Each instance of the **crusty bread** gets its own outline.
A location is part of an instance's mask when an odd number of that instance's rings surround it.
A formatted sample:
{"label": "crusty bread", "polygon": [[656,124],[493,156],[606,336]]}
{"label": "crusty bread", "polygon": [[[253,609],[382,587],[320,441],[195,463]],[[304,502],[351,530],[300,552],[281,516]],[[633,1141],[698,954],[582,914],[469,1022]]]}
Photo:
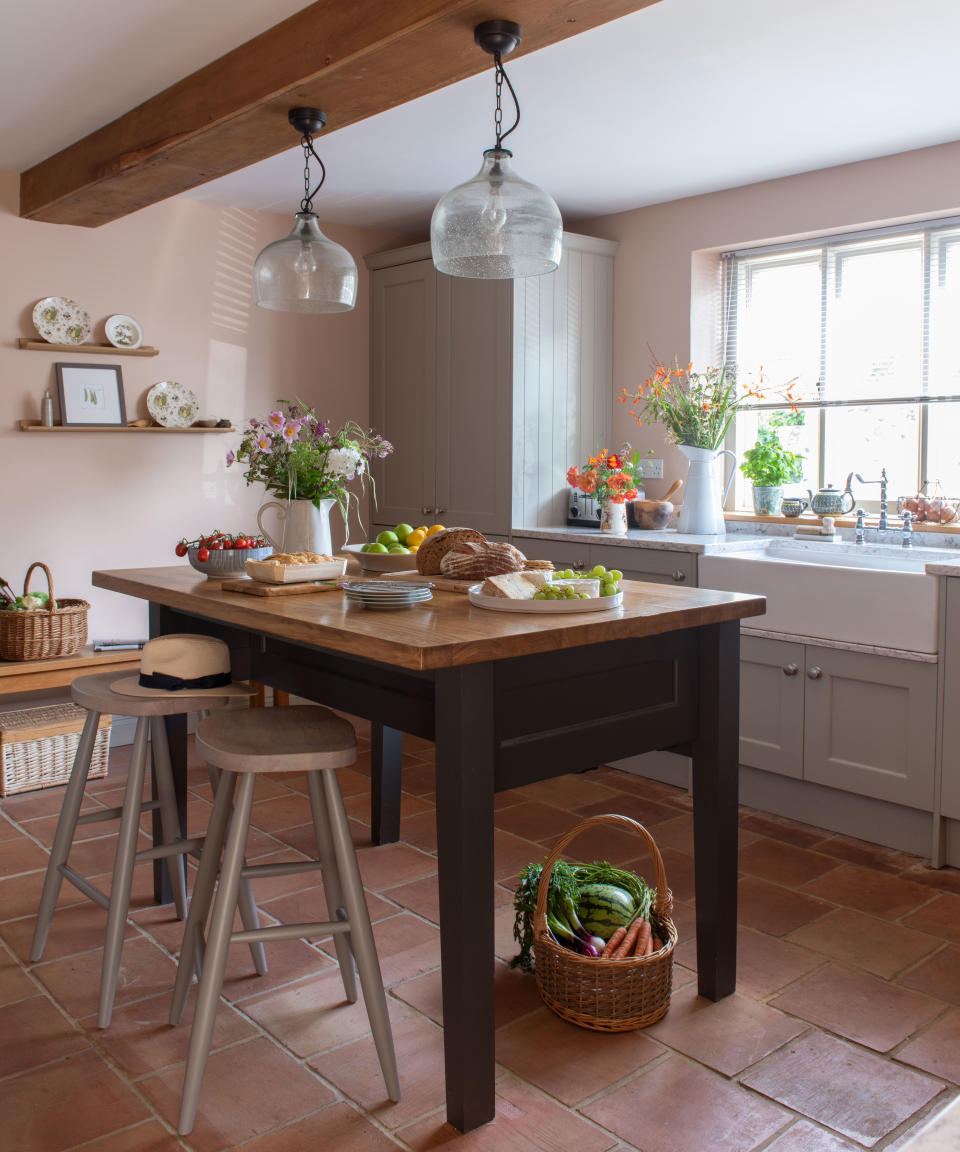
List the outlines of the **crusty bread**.
{"label": "crusty bread", "polygon": [[463,541],[449,549],[441,561],[441,574],[454,579],[481,580],[491,576],[522,571],[526,559],[519,550],[506,543],[498,543]]}
{"label": "crusty bread", "polygon": [[424,538],[416,554],[417,571],[425,575],[441,575],[441,561],[449,549],[459,542],[469,542],[486,543],[485,537],[473,528],[453,527]]}

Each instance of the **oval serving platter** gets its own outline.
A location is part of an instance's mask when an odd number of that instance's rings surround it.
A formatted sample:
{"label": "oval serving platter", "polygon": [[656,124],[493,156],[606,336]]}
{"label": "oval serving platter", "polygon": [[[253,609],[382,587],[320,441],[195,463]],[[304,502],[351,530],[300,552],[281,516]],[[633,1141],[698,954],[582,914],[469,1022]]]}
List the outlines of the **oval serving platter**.
{"label": "oval serving platter", "polygon": [[585,600],[512,600],[507,598],[487,596],[480,593],[481,585],[477,584],[468,590],[469,602],[478,607],[495,611],[545,613],[568,613],[605,611],[619,607],[622,603],[623,597],[622,591],[613,596],[592,598]]}

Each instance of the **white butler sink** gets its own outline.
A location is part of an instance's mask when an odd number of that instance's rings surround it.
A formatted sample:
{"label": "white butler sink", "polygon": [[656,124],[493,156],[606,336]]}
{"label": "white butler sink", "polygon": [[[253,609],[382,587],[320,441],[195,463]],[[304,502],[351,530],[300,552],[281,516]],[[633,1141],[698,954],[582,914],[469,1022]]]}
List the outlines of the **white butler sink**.
{"label": "white butler sink", "polygon": [[923,574],[926,563],[960,562],[960,551],[918,548],[904,549],[894,545],[863,545],[771,539],[746,552],[703,554],[699,567],[700,587],[759,594],[768,598],[766,615],[742,621],[743,629],[757,629],[805,637],[926,653],[938,652],[937,578]]}

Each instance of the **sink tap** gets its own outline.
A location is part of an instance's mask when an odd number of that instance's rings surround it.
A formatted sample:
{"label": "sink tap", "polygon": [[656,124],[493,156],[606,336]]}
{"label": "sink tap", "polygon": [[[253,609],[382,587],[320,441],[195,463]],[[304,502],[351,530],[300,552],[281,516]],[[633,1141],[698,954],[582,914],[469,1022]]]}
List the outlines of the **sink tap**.
{"label": "sink tap", "polygon": [[907,548],[912,547],[912,517],[910,512],[905,510],[902,516],[902,547]]}
{"label": "sink tap", "polygon": [[862,508],[857,510],[855,537],[855,545],[864,545],[864,511]]}
{"label": "sink tap", "polygon": [[888,481],[886,469],[882,467],[880,480],[876,481],[866,481],[860,474],[856,474],[856,479],[862,484],[872,484],[879,483],[880,487],[880,515],[877,527],[879,531],[884,531],[888,529],[887,508],[887,485]]}

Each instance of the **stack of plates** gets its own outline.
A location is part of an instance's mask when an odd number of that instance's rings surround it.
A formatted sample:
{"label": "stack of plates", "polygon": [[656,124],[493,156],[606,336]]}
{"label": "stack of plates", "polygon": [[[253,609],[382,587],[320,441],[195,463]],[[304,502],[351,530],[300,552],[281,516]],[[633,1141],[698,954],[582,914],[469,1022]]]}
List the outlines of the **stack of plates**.
{"label": "stack of plates", "polygon": [[342,585],[347,600],[367,608],[376,609],[396,609],[414,605],[432,599],[431,585],[396,581],[352,581]]}

